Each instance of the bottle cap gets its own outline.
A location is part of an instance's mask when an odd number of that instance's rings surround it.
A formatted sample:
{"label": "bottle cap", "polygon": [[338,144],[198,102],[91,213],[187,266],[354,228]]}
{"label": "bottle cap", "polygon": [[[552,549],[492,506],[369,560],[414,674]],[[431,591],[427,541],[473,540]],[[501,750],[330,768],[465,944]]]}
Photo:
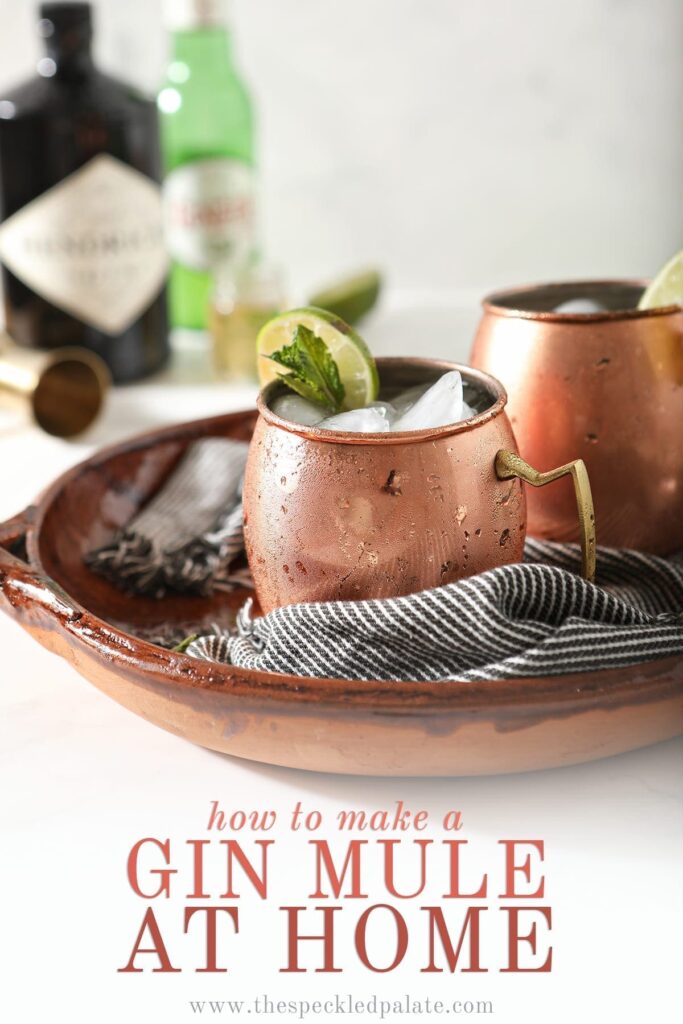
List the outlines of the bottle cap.
{"label": "bottle cap", "polygon": [[208,27],[224,26],[227,19],[227,0],[165,0],[164,8],[165,22],[170,31],[178,31]]}
{"label": "bottle cap", "polygon": [[67,31],[71,29],[89,26],[92,19],[92,9],[90,3],[80,2],[45,2],[39,5],[39,16],[42,22],[46,23],[45,27],[48,31],[43,31],[42,35],[49,36],[55,31]]}

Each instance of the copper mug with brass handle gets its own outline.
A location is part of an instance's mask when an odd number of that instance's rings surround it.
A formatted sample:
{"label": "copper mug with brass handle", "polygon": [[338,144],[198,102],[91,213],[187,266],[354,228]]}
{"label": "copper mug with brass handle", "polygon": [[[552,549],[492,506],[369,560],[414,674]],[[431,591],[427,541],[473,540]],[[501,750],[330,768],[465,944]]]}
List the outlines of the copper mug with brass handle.
{"label": "copper mug with brass handle", "polygon": [[[637,309],[645,281],[566,282],[510,289],[486,296],[471,355],[471,364],[499,378],[509,394],[508,411],[520,449],[534,465],[543,470],[581,456],[591,477],[602,545],[667,555],[683,549],[683,308]],[[578,539],[574,503],[571,488],[561,485],[528,495],[528,525],[532,535],[561,542]],[[592,313],[560,312],[555,307],[580,295],[605,307]]]}
{"label": "copper mug with brass handle", "polygon": [[580,460],[540,474],[520,459],[513,431],[505,411],[507,397],[501,384],[486,373],[448,362],[424,359],[385,358],[376,360],[386,398],[407,387],[436,380],[448,370],[457,369],[462,373],[466,401],[477,411],[471,419],[441,427],[399,433],[367,434],[323,430],[286,421],[273,414],[271,402],[284,386],[280,383],[269,384],[258,397],[259,418],[250,447],[244,482],[245,544],[259,602],[264,612],[295,602],[398,596],[444,584],[522,559],[526,529],[526,503],[523,480],[537,487],[569,474],[575,480],[585,577],[592,580],[595,566],[595,526],[587,474]]}

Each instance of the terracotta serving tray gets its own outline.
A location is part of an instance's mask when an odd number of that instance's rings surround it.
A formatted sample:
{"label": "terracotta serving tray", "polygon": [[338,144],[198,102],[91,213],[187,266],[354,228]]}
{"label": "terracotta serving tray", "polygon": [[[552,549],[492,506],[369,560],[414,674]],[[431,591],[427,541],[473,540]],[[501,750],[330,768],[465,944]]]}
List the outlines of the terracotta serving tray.
{"label": "terracotta serving tray", "polygon": [[158,488],[191,441],[207,435],[249,439],[256,415],[249,411],[195,422],[158,431],[103,451],[61,476],[35,505],[0,527],[0,604],[44,646],[62,656],[104,693],[156,725],[205,747],[252,760],[312,770],[373,775],[422,776],[491,774],[532,770],[583,762],[641,747],[683,733],[683,659],[671,658],[624,669],[502,682],[356,682],[267,674],[207,663],[171,652],[143,639],[174,624],[182,626],[229,620],[246,596],[243,590],[210,598],[172,596],[161,601],[126,596],[83,566],[83,553],[110,538]]}

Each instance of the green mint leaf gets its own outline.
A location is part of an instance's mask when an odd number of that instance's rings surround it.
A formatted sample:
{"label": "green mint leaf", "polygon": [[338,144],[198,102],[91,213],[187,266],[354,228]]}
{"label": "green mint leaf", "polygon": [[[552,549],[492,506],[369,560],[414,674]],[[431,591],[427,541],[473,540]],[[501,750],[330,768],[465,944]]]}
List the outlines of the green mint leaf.
{"label": "green mint leaf", "polygon": [[301,379],[292,372],[288,374],[279,374],[279,378],[292,390],[308,401],[324,407],[326,412],[337,411],[336,407],[327,401],[324,393],[314,385],[305,380]]}
{"label": "green mint leaf", "polygon": [[291,343],[270,355],[271,359],[289,370],[289,374],[280,374],[280,378],[285,384],[304,398],[317,404],[323,405],[336,413],[340,411],[345,397],[345,390],[340,378],[338,367],[325,342],[306,327],[300,324],[296,328]]}
{"label": "green mint leaf", "polygon": [[198,639],[198,634],[192,634],[183,639],[179,644],[172,648],[172,653],[185,653],[185,652],[192,642]]}

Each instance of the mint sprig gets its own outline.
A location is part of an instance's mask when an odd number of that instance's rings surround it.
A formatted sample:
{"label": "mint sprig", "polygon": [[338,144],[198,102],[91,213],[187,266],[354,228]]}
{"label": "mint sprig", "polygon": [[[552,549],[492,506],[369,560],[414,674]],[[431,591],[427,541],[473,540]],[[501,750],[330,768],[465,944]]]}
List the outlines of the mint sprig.
{"label": "mint sprig", "polygon": [[179,643],[171,649],[172,653],[184,653],[187,649],[194,641],[198,639],[199,634],[191,634],[184,639]]}
{"label": "mint sprig", "polygon": [[296,328],[290,344],[271,354],[269,358],[291,371],[286,374],[279,374],[280,379],[303,398],[330,409],[335,413],[341,410],[345,395],[345,391],[337,365],[326,343],[312,331],[300,323]]}

